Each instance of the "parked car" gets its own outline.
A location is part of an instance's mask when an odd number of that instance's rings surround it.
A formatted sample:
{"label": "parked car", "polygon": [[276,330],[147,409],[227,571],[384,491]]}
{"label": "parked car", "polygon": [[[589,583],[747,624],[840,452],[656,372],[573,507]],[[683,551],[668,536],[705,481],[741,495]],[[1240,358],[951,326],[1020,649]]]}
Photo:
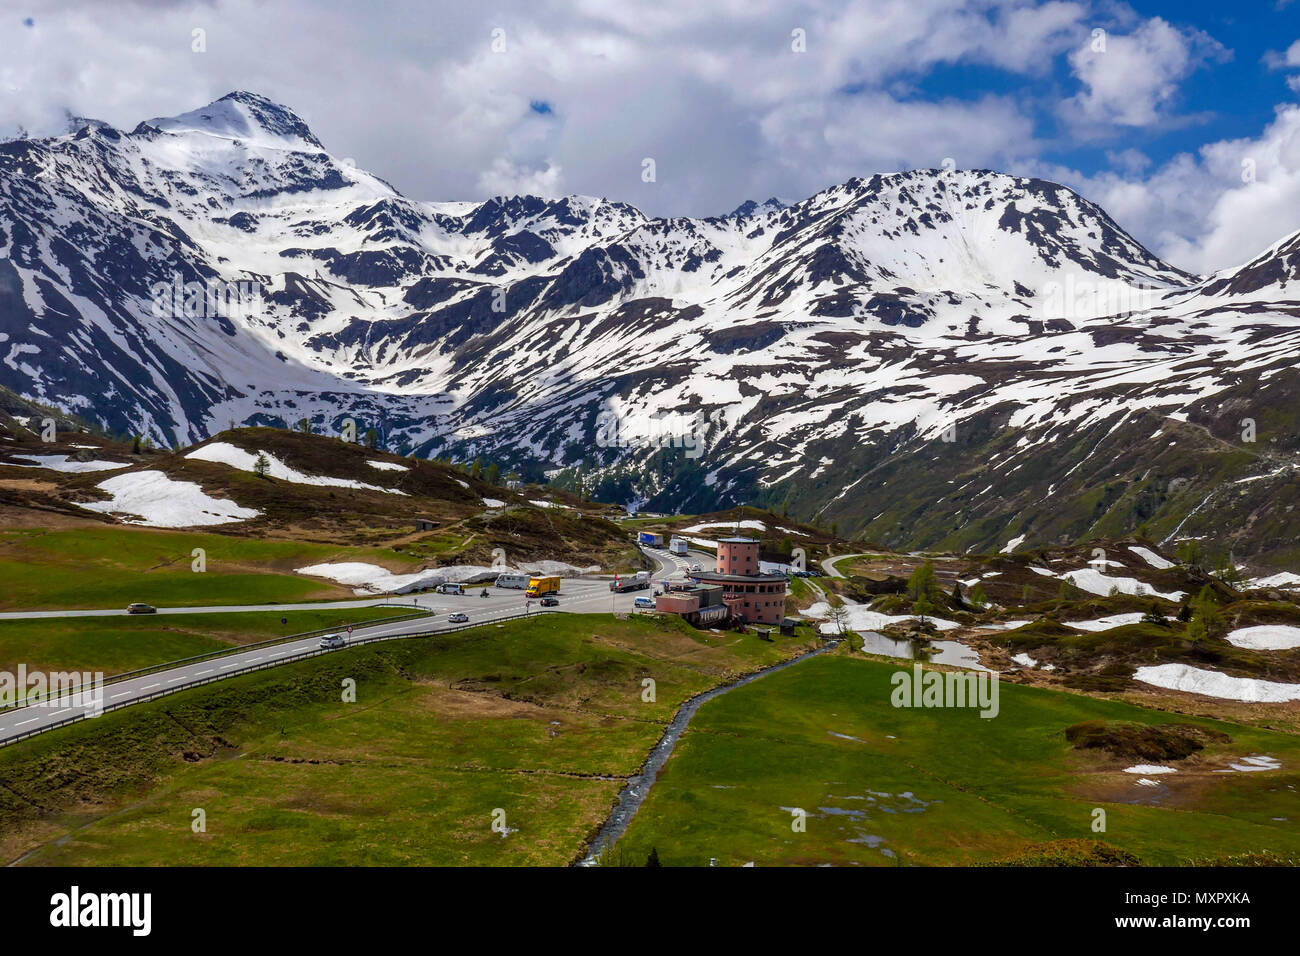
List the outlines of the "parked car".
{"label": "parked car", "polygon": [[156,613],[156,607],[143,603],[135,602],[128,605],[127,610],[128,614],[143,614]]}
{"label": "parked car", "polygon": [[450,623],[465,623],[469,621],[469,618],[467,614],[461,612],[457,612],[450,615],[448,619]]}
{"label": "parked car", "polygon": [[639,609],[654,609],[656,605],[653,598],[643,596],[635,599],[635,607]]}
{"label": "parked car", "polygon": [[339,633],[335,633],[325,635],[320,639],[319,646],[323,649],[332,649],[341,648],[346,646],[347,641],[344,635]]}
{"label": "parked car", "polygon": [[542,607],[553,607],[558,606],[560,602],[554,597],[549,596],[541,599],[540,603]]}

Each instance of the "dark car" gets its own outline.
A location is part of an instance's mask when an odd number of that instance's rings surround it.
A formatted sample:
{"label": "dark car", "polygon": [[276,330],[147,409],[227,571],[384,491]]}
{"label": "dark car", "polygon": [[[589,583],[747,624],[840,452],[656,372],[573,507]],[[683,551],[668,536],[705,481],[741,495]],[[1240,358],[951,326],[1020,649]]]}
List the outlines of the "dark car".
{"label": "dark car", "polygon": [[540,602],[542,607],[554,607],[560,605],[558,599],[554,597],[543,597]]}
{"label": "dark car", "polygon": [[136,602],[129,604],[126,610],[130,614],[145,614],[156,613],[156,608],[148,604]]}

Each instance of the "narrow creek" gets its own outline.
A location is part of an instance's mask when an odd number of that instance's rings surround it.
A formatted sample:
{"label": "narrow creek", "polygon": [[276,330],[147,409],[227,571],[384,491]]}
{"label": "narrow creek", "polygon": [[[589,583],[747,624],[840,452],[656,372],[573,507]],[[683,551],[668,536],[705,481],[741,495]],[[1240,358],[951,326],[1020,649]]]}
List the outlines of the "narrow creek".
{"label": "narrow creek", "polygon": [[647,758],[639,773],[630,779],[620,793],[613,809],[601,827],[578,866],[596,866],[601,853],[614,845],[623,834],[648,795],[659,773],[666,763],[689,723],[702,705],[724,694],[762,678],[834,649],[839,643],[839,639],[830,639],[823,645],[796,657],[754,672],[728,684],[705,691],[683,704]]}

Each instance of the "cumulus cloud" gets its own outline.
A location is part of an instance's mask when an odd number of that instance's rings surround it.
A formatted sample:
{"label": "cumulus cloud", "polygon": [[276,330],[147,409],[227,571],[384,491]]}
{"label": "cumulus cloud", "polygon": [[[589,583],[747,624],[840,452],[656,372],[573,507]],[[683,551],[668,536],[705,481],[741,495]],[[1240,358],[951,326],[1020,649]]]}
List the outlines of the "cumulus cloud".
{"label": "cumulus cloud", "polygon": [[990,96],[977,101],[904,101],[881,92],[789,104],[768,112],[761,125],[772,156],[791,167],[792,178],[805,180],[796,194],[809,192],[817,186],[811,178],[839,181],[868,172],[910,167],[939,168],[947,164],[962,168],[1003,168],[1035,147],[1032,121],[1010,100]]}
{"label": "cumulus cloud", "polygon": [[[798,196],[852,175],[939,162],[945,156],[993,165],[1005,156],[999,144],[1034,141],[1033,122],[1008,98],[924,98],[910,86],[939,64],[977,64],[1027,76],[1043,74],[1085,35],[1086,2],[1011,0],[835,0],[726,0],[717,4],[690,0],[512,0],[492,5],[428,5],[412,0],[366,9],[337,0],[264,4],[248,0],[92,3],[32,0],[34,27],[20,32],[0,68],[0,131],[59,132],[67,111],[129,128],[144,118],[187,111],[238,88],[260,92],[299,111],[325,145],[421,199],[476,199],[499,189],[575,190],[632,202],[655,214],[710,214],[758,194]],[[656,161],[657,181],[645,184],[639,173],[646,158]],[[194,30],[203,30],[205,52],[192,50]],[[554,111],[540,116],[531,106],[542,100]],[[876,137],[854,124],[873,124]],[[806,147],[820,140],[826,154]]]}
{"label": "cumulus cloud", "polygon": [[1201,147],[1195,154],[1181,154],[1143,176],[1140,169],[1124,173],[1112,171],[1090,176],[1048,163],[1025,163],[1024,171],[1065,183],[1097,203],[1163,258],[1189,271],[1205,274],[1241,265],[1297,230],[1296,210],[1300,208],[1300,105],[1279,105],[1273,120],[1259,137],[1217,141]]}
{"label": "cumulus cloud", "polygon": [[[1049,159],[1064,139],[1089,141],[1178,123],[1180,85],[1196,71],[1229,55],[1206,33],[1140,15],[1110,0],[657,0],[507,0],[491,4],[429,4],[423,0],[361,5],[345,0],[115,0],[26,0],[32,25],[11,27],[0,69],[0,133],[61,131],[67,112],[130,128],[144,118],[186,112],[236,89],[254,90],[297,110],[333,154],[352,158],[413,197],[438,200],[479,199],[495,193],[586,193],[629,202],[654,215],[709,215],[770,194],[795,200],[848,177],[945,163],[1037,173],[1078,187],[1159,252],[1185,268],[1205,269],[1241,260],[1288,229],[1296,164],[1287,145],[1292,113],[1285,109],[1258,139],[1216,144],[1156,165],[1138,144],[1108,142],[1110,172],[1084,174]],[[970,69],[1000,78],[990,92],[926,86],[934,72]],[[1300,43],[1276,54],[1277,69],[1299,68]],[[1240,157],[1256,158],[1256,182],[1241,183]],[[1094,49],[1097,22],[1108,28],[1104,52]],[[655,181],[641,179],[644,160],[655,161]],[[195,30],[203,30],[204,52],[194,51]]]}
{"label": "cumulus cloud", "polygon": [[1066,114],[1088,123],[1127,126],[1149,126],[1167,118],[1179,90],[1179,83],[1201,64],[1229,57],[1228,51],[1208,34],[1192,29],[1179,29],[1158,17],[1145,22],[1128,34],[1108,34],[1098,27],[1085,45],[1070,54],[1069,63],[1085,89],[1066,103]]}
{"label": "cumulus cloud", "polygon": [[563,195],[561,167],[547,163],[543,168],[532,169],[519,166],[505,158],[497,158],[488,169],[484,170],[478,180],[480,190],[486,195],[506,195],[527,194],[550,198],[556,198]]}

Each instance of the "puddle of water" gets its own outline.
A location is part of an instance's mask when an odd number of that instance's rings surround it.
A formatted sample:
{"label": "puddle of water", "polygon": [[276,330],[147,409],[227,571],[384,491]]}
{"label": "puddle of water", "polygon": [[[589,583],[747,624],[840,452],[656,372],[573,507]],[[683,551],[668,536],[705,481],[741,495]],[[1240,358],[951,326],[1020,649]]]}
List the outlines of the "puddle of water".
{"label": "puddle of water", "polygon": [[905,659],[916,659],[915,645],[910,641],[890,638],[876,632],[869,631],[858,634],[863,642],[863,651],[866,653]]}
{"label": "puddle of water", "polygon": [[[978,653],[966,645],[954,640],[937,640],[929,642],[929,654],[922,653],[921,659],[931,662],[961,667],[974,670],[990,671],[980,663]],[[864,653],[910,660],[917,659],[917,646],[911,641],[890,638],[877,632],[860,632]]]}
{"label": "puddle of water", "polygon": [[930,657],[930,662],[957,666],[973,670],[992,672],[980,663],[978,654],[972,649],[956,641],[947,640],[945,641],[932,641],[930,645],[934,652]]}
{"label": "puddle of water", "polygon": [[820,814],[828,816],[845,816],[856,819],[863,818],[867,815],[865,810],[833,807],[817,807]]}
{"label": "puddle of water", "polygon": [[851,838],[846,842],[864,845],[874,849],[879,847],[885,842],[883,837],[858,831],[859,835]]}

